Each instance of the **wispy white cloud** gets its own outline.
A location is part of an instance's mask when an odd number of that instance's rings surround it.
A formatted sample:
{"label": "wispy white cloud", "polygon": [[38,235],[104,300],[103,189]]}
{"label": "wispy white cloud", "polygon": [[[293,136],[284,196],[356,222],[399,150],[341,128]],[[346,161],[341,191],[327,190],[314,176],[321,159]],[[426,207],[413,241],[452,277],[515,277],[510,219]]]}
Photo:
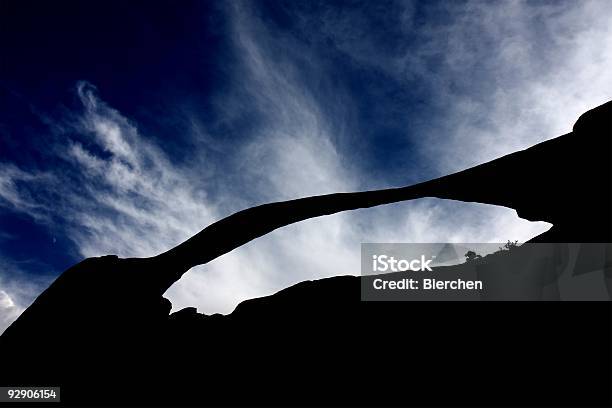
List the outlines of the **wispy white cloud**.
{"label": "wispy white cloud", "polygon": [[532,2],[515,0],[503,2],[470,1],[466,3],[443,3],[438,7],[450,17],[450,23],[442,24],[435,21],[418,28],[415,44],[394,62],[397,75],[410,82],[423,81],[443,111],[443,117],[426,130],[428,143],[422,146],[428,156],[437,158],[442,173],[468,167],[568,132],[581,113],[612,99],[612,74],[608,68],[612,62],[612,4],[604,0],[576,2]]}
{"label": "wispy white cloud", "polygon": [[8,207],[14,210],[23,211],[28,213],[39,221],[44,221],[48,218],[49,208],[35,198],[35,194],[32,189],[33,185],[43,183],[49,183],[53,182],[53,175],[46,173],[37,173],[27,172],[20,169],[13,164],[0,162],[0,205]]}
{"label": "wispy white cloud", "polygon": [[213,211],[204,191],[198,188],[198,183],[194,183],[194,175],[173,165],[162,151],[139,133],[135,125],[98,98],[94,88],[85,82],[78,85],[78,94],[85,110],[74,127],[87,137],[84,142],[72,141],[66,146],[66,157],[70,161],[75,174],[79,174],[81,194],[67,204],[72,208],[76,208],[77,212],[72,214],[71,234],[84,256],[98,255],[102,253],[115,253],[125,256],[149,256],[160,252],[178,243],[198,231],[213,220]]}
{"label": "wispy white cloud", "polygon": [[12,299],[4,290],[0,290],[0,334],[22,313],[23,309],[17,306]]}

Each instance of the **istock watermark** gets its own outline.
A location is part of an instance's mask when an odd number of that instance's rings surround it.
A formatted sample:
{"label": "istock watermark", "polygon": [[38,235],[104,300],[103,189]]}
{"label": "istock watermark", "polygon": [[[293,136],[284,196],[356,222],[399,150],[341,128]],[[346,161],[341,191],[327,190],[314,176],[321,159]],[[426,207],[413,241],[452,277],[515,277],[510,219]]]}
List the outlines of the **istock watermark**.
{"label": "istock watermark", "polygon": [[373,272],[402,272],[411,270],[412,271],[432,271],[430,265],[433,261],[433,259],[426,259],[425,255],[421,255],[421,259],[414,259],[410,260],[404,259],[395,259],[395,257],[386,255],[373,255]]}
{"label": "istock watermark", "polygon": [[594,301],[611,300],[612,288],[612,244],[572,243],[536,243],[520,244],[517,240],[504,243],[450,243],[422,244],[408,243],[394,244],[370,243],[362,244],[361,251],[362,262],[361,297],[364,301],[404,300],[409,301],[426,301],[439,300],[444,301],[515,300],[563,300]]}

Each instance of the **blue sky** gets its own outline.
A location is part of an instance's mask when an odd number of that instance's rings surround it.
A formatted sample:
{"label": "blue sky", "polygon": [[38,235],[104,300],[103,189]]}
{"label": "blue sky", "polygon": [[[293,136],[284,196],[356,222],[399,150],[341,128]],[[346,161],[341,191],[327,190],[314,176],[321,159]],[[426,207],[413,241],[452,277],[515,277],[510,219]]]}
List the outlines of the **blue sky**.
{"label": "blue sky", "polygon": [[[190,1],[174,2],[45,2],[7,1],[0,9],[0,332],[63,270],[85,257],[111,253],[126,256],[150,256],[181,242],[213,221],[251,205],[313,194],[406,185],[472,166],[569,131],[578,114],[612,98],[612,4],[606,1],[406,2],[301,2],[287,1],[219,2]],[[483,205],[427,199],[304,222],[275,232],[186,275],[166,293],[176,309],[191,305],[206,313],[231,311],[240,300],[266,295],[300,281],[338,274],[358,274],[360,242],[490,242],[526,239],[547,229],[549,224],[521,221],[513,210]]]}

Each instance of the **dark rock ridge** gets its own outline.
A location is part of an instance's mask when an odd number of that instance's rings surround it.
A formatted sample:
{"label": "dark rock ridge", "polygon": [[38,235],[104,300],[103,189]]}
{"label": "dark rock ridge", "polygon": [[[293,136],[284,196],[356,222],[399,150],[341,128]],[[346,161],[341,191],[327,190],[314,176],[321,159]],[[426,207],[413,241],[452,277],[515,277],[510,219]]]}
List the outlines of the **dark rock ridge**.
{"label": "dark rock ridge", "polygon": [[212,224],[187,241],[157,257],[120,259],[114,256],[87,259],[64,272],[0,337],[0,385],[60,385],[65,405],[157,404],[374,405],[491,405],[606,406],[611,403],[611,311],[610,302],[360,302],[360,277],[343,276],[301,283],[271,296],[244,302],[230,315],[202,315],[189,308],[170,314],[170,304],[161,294],[193,266],[205,263],[279,227],[318,216],[423,197],[433,197],[493,204],[514,208],[523,219],[549,221],[553,227],[533,242],[612,242],[611,199],[611,175],[612,101],[583,114],[569,133],[481,165],[434,180],[402,188],[309,197],[250,208]]}

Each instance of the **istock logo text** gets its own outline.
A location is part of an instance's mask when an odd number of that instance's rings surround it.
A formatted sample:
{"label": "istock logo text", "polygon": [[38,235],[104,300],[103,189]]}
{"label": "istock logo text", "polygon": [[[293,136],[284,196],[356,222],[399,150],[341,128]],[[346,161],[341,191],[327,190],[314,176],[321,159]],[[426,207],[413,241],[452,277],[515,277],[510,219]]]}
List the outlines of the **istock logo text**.
{"label": "istock logo text", "polygon": [[421,255],[421,259],[414,259],[410,260],[402,259],[396,259],[395,257],[386,255],[373,255],[373,272],[390,272],[417,271],[432,271],[430,264],[433,260],[425,258],[425,255]]}

